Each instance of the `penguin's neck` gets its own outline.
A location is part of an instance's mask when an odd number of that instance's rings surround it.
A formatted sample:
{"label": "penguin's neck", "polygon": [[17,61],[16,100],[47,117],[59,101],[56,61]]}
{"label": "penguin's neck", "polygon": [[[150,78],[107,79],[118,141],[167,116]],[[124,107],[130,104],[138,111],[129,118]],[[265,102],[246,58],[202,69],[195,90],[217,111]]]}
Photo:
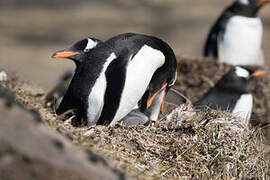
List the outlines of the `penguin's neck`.
{"label": "penguin's neck", "polygon": [[102,111],[104,104],[104,99],[107,86],[107,82],[105,73],[107,69],[111,62],[117,58],[115,54],[116,53],[111,53],[109,57],[107,58],[105,62],[102,66],[102,69],[97,78],[94,85],[92,87],[89,94],[88,99],[87,117],[88,125],[95,125],[98,120],[102,112]]}
{"label": "penguin's neck", "polygon": [[229,11],[234,15],[242,16],[247,17],[257,17],[257,14],[260,8],[260,7],[248,5],[243,5],[237,2],[233,3],[228,9],[228,11]]}

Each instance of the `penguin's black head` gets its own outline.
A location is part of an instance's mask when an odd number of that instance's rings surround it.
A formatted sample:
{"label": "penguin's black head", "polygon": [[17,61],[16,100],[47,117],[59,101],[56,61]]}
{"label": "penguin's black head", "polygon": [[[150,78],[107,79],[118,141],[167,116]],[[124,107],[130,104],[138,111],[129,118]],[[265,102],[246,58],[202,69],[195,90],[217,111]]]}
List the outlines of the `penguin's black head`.
{"label": "penguin's black head", "polygon": [[238,3],[243,5],[256,7],[259,8],[269,3],[270,3],[270,0],[237,0]]}
{"label": "penguin's black head", "polygon": [[65,58],[73,60],[76,64],[77,65],[79,65],[83,60],[83,56],[84,56],[91,52],[91,50],[97,47],[101,42],[100,40],[93,38],[86,38],[82,40],[77,42],[70,48],[62,50],[55,52],[52,56],[52,58]]}
{"label": "penguin's black head", "polygon": [[254,78],[259,77],[265,74],[265,72],[263,71],[254,71],[243,68],[239,66],[237,66],[232,69],[226,74],[225,74],[217,84],[217,87],[222,90],[222,89],[227,90],[233,92],[237,92],[243,94],[248,93],[250,88],[250,86],[252,83]]}

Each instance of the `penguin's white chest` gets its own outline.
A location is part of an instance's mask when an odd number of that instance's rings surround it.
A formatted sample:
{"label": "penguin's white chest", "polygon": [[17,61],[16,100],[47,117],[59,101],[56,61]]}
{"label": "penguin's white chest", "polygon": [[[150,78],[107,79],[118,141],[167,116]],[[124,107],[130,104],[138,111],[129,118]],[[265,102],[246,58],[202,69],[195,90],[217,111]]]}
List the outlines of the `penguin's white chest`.
{"label": "penguin's white chest", "polygon": [[219,61],[227,63],[234,65],[263,65],[263,59],[262,55],[261,46],[263,32],[262,23],[260,18],[250,18],[239,16],[233,16],[228,22],[225,29],[224,36],[222,37],[220,36],[218,40],[218,47]]}
{"label": "penguin's white chest", "polygon": [[93,86],[88,98],[88,102],[87,117],[88,125],[95,125],[99,118],[101,114],[103,106],[104,106],[104,97],[107,86],[107,82],[105,74],[105,72],[110,63],[115,59],[116,59],[116,57],[115,53],[112,53],[107,59],[103,67],[102,71],[96,81],[94,86]]}
{"label": "penguin's white chest", "polygon": [[253,96],[250,94],[243,94],[245,95],[241,95],[241,96],[237,102],[232,112],[233,114],[242,118],[245,119],[247,124],[248,124],[251,116],[253,105]]}
{"label": "penguin's white chest", "polygon": [[124,87],[121,98],[119,107],[113,120],[110,125],[113,126],[120,120],[128,114],[137,104],[143,95],[147,88],[155,71],[164,64],[165,60],[165,56],[162,52],[151,47],[146,45],[144,45],[138,52],[130,61],[128,65],[126,75],[126,79]]}

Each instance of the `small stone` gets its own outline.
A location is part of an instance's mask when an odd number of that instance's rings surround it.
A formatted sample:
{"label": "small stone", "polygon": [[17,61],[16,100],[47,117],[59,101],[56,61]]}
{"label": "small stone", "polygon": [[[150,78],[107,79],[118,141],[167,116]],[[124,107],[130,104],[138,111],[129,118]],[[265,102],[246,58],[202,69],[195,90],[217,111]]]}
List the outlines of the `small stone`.
{"label": "small stone", "polygon": [[38,97],[44,95],[45,93],[43,89],[36,87],[31,87],[26,84],[23,84],[21,88],[24,89],[24,90],[26,94],[34,97]]}
{"label": "small stone", "polygon": [[84,133],[84,136],[91,136],[95,134],[95,130],[93,129],[91,129],[87,131]]}
{"label": "small stone", "polygon": [[5,81],[7,81],[7,73],[3,71],[1,72],[0,73],[0,82]]}

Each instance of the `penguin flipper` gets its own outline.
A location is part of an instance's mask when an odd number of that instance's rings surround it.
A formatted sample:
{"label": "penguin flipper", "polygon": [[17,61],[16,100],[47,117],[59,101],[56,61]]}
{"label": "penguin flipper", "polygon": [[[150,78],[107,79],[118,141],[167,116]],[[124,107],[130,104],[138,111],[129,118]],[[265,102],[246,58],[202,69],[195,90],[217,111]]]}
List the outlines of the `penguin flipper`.
{"label": "penguin flipper", "polygon": [[225,10],[222,14],[217,20],[216,22],[212,27],[208,35],[204,48],[204,54],[203,52],[204,57],[216,59],[218,58],[218,43],[219,39],[223,39],[222,37],[224,34],[225,28],[228,21],[231,16],[232,18],[232,13],[229,13],[231,12]]}
{"label": "penguin flipper", "polygon": [[120,53],[118,57],[112,62],[109,65],[105,73],[107,81],[107,87],[105,92],[104,101],[104,105],[100,116],[96,124],[99,125],[109,125],[113,121],[116,114],[116,112],[120,104],[121,95],[123,91],[125,83],[126,71],[126,66],[128,62],[128,58],[129,58],[127,55],[129,52],[127,48],[124,48]]}
{"label": "penguin flipper", "polygon": [[213,27],[209,33],[205,44],[204,51],[204,57],[210,58],[214,58],[213,59],[218,57],[218,53],[217,40],[219,29],[217,26],[213,26]]}
{"label": "penguin flipper", "polygon": [[178,106],[182,104],[189,103],[191,103],[191,101],[178,91],[176,90],[171,88],[167,93],[165,100],[165,103],[168,104],[176,106]]}
{"label": "penguin flipper", "polygon": [[73,98],[72,97],[69,92],[68,90],[67,92],[64,96],[59,106],[56,111],[56,114],[59,115],[63,114],[64,113],[69,110],[72,110],[82,108],[78,105],[81,104]]}
{"label": "penguin flipper", "polygon": [[[82,124],[83,112],[84,111],[83,107],[78,106],[78,103],[74,103],[77,101],[71,99],[68,95],[69,95],[68,92],[67,93],[62,100],[59,106],[56,111],[56,114],[59,115],[63,115],[64,119],[67,119],[71,117],[71,116],[75,116],[72,120],[71,124],[76,127],[78,127]],[[69,110],[73,111],[66,114]],[[86,121],[85,118],[84,121]],[[84,123],[85,125],[85,122]]]}

